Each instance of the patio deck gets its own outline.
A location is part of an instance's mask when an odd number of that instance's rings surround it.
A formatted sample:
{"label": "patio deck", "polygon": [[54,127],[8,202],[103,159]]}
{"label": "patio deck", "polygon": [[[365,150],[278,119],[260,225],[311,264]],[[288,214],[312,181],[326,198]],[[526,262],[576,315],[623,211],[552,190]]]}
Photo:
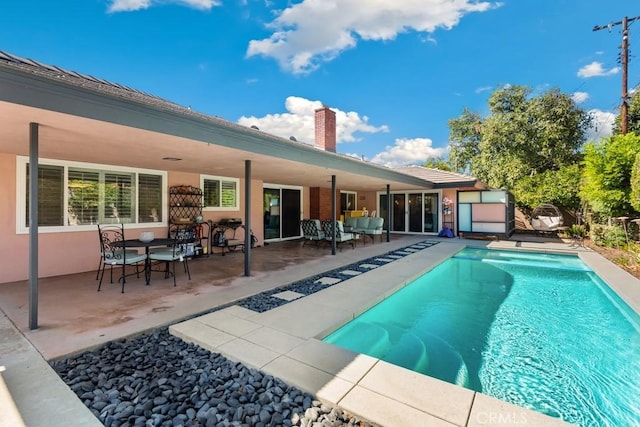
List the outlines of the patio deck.
{"label": "patio deck", "polygon": [[[28,283],[22,282],[0,285],[0,307],[6,316],[0,316],[3,343],[0,362],[7,370],[2,374],[20,415],[28,426],[69,425],[71,410],[80,425],[101,425],[49,367],[45,361],[76,353],[109,341],[190,319],[203,323],[195,317],[219,306],[323,272],[424,240],[426,236],[394,235],[390,243],[358,245],[356,249],[347,248],[332,257],[329,250],[302,246],[299,241],[282,242],[255,249],[253,253],[252,277],[242,277],[243,257],[241,253],[199,259],[192,262],[192,280],[188,281],[185,274],[179,271],[177,288],[172,281],[155,272],[150,286],[145,286],[143,277],[129,279],[124,295],[115,283],[98,293],[95,272],[40,280],[40,329],[33,331],[28,330]],[[568,244],[560,241],[541,243],[516,239],[510,241],[490,242],[444,239],[442,245],[449,247],[444,253],[463,244],[560,251],[571,250]],[[379,407],[381,394],[371,395],[371,390],[378,386],[389,387],[379,382],[383,377],[367,376],[362,383],[372,382],[368,390],[358,388],[359,394],[350,394],[351,403],[362,416],[376,422],[380,409],[366,414],[367,408]],[[284,328],[283,320],[289,315],[277,315],[288,310],[304,310],[304,304],[291,303],[264,316],[247,319],[247,313],[234,312],[232,318],[241,323],[262,317],[270,328]],[[305,390],[321,394],[316,376],[287,377],[281,366],[276,363],[270,366],[287,381]],[[475,406],[476,410],[513,411],[512,405],[478,394],[471,399],[484,406]],[[391,398],[391,402],[415,408],[422,402],[411,402],[406,390]],[[468,408],[466,419],[456,412],[454,425],[478,425],[479,417],[472,418]],[[301,334],[311,340],[319,331],[310,329],[303,333],[298,330],[293,335],[300,339]],[[241,360],[249,366],[260,365],[250,358],[251,352],[244,352],[249,359]],[[389,368],[381,361],[372,373],[379,373]],[[612,270],[613,264],[597,259],[604,270]],[[540,426],[539,414],[531,413],[530,422]],[[379,289],[372,288],[367,298],[379,298]],[[325,294],[302,299],[308,300],[334,298]],[[336,375],[334,379],[344,387],[345,382]],[[428,408],[417,410],[431,417]],[[226,353],[233,359],[238,359],[238,353]],[[425,261],[417,258],[422,269]],[[263,346],[265,337],[257,337]],[[453,405],[458,398],[447,399]],[[300,346],[299,353],[305,353],[305,348]],[[311,383],[305,384],[305,378],[311,378]],[[383,406],[395,412],[398,408]],[[204,344],[214,349],[215,343]],[[417,268],[414,258],[412,269]]]}

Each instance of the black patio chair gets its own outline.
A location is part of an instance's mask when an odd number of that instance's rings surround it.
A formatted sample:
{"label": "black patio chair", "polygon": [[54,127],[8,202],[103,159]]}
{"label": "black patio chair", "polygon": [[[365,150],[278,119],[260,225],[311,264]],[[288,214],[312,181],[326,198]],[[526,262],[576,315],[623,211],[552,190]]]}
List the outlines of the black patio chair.
{"label": "black patio chair", "polygon": [[[113,283],[113,267],[121,267],[121,274],[119,279],[122,283],[122,287],[121,292],[124,293],[126,278],[126,266],[135,266],[135,274],[139,277],[140,271],[144,272],[144,267],[147,260],[146,254],[139,254],[137,251],[125,250],[123,243],[124,241],[124,224],[113,225],[98,225],[101,248],[101,257],[102,259],[98,290],[100,292],[105,269],[107,266],[111,267],[111,283]],[[142,264],[142,270],[139,269]]]}

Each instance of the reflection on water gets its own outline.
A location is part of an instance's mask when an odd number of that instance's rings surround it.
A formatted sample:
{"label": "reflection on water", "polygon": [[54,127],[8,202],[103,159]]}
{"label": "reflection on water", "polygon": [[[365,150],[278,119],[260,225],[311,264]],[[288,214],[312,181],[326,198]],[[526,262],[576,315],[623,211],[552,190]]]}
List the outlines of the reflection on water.
{"label": "reflection on water", "polygon": [[576,257],[478,249],[466,249],[327,337],[326,342],[379,358],[395,364],[581,425],[633,425],[640,408],[640,319]]}

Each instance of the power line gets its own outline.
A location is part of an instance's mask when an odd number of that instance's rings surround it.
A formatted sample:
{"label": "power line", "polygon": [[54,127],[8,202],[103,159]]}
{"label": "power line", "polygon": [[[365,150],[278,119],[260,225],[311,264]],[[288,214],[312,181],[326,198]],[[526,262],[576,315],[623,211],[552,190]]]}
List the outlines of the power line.
{"label": "power line", "polygon": [[628,100],[627,79],[628,63],[629,59],[628,48],[629,43],[628,42],[629,35],[628,24],[640,19],[640,15],[629,19],[625,16],[622,21],[614,22],[601,26],[594,26],[593,31],[597,31],[606,29],[610,32],[613,26],[622,25],[623,28],[622,33],[621,58],[622,72],[622,86],[621,119],[621,132],[623,135],[627,133],[628,123]]}

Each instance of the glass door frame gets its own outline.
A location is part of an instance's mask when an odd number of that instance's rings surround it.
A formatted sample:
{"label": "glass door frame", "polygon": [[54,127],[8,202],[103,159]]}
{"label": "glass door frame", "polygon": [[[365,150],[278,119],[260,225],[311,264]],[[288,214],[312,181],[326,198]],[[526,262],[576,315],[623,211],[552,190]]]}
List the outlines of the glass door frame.
{"label": "glass door frame", "polygon": [[[300,227],[298,227],[298,233],[293,236],[283,237],[283,225],[282,216],[284,212],[283,207],[283,190],[295,190],[299,192],[299,204],[297,217],[298,223],[301,221],[303,212],[304,188],[301,186],[296,186],[268,183],[264,182],[262,186],[263,190],[263,197],[262,208],[264,212],[264,224],[263,235],[264,241],[281,241],[298,239],[302,237],[302,233]],[[277,215],[281,218],[278,222],[278,237],[267,237],[266,232],[266,226],[269,218],[270,219],[272,212],[275,212],[272,207],[267,211],[265,208],[265,190],[277,190],[279,194],[278,198]],[[268,211],[270,215],[266,215]]]}
{"label": "glass door frame", "polygon": [[[436,235],[442,227],[443,218],[439,208],[442,198],[442,190],[426,191],[410,191],[393,191],[389,193],[391,198],[391,226],[390,231],[397,233],[409,233],[432,234]],[[386,197],[387,192],[377,192],[377,209],[381,217],[386,210],[386,206],[381,206],[381,200],[382,196]],[[430,213],[435,216],[435,221],[430,221],[432,231],[424,231],[427,225],[426,216]],[[435,209],[431,205],[433,195],[437,196]],[[427,209],[426,202],[430,202],[428,207],[431,208],[431,212]],[[418,201],[421,206],[414,206]],[[397,217],[399,213],[402,217]],[[385,214],[384,218],[387,219]]]}

